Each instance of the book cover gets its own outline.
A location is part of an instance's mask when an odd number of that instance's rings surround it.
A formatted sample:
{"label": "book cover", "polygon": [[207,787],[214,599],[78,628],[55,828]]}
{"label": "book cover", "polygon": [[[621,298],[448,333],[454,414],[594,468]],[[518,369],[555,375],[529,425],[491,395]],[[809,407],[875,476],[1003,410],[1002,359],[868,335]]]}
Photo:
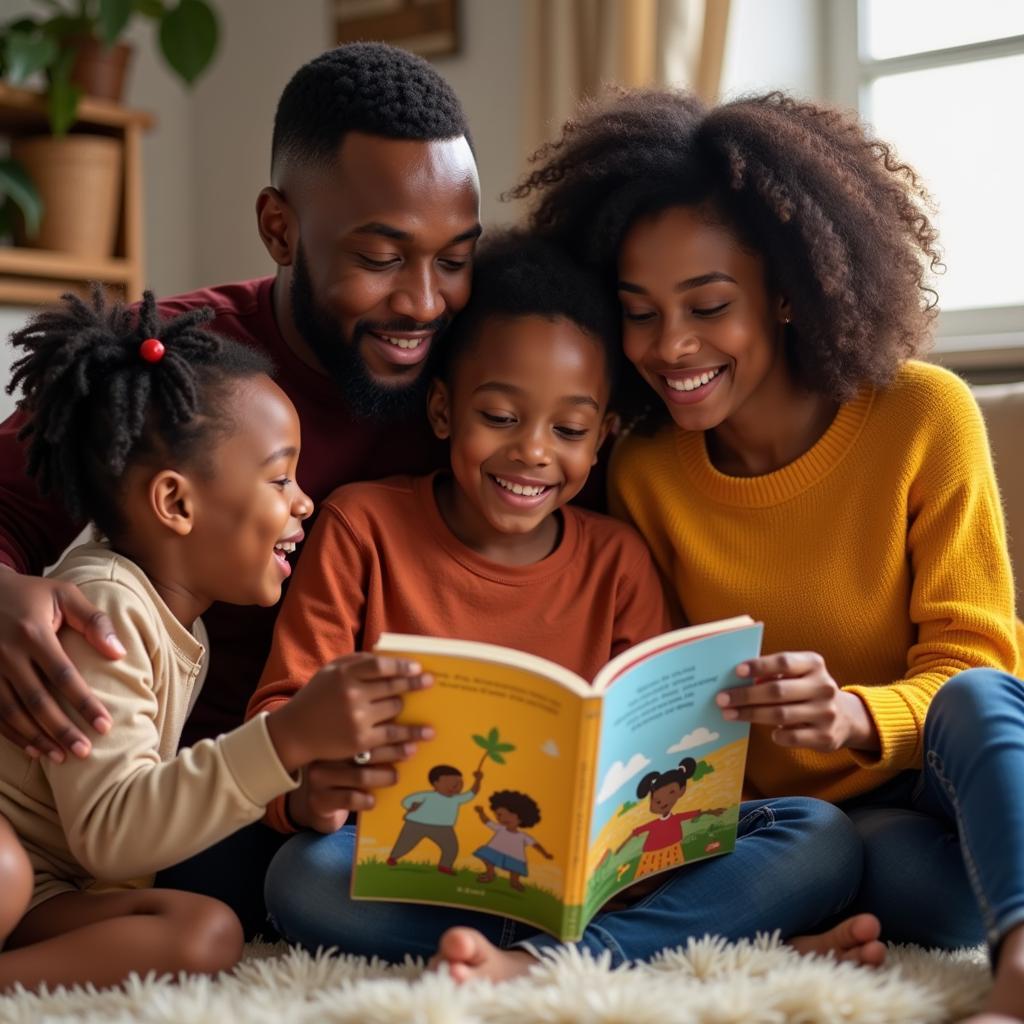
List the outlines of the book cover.
{"label": "book cover", "polygon": [[[376,792],[376,806],[360,815],[351,893],[356,899],[382,899],[459,906],[529,922],[563,940],[577,939],[588,921],[610,897],[646,875],[731,851],[735,843],[748,726],[724,720],[713,700],[719,689],[740,684],[734,665],[759,653],[761,626],[745,617],[669,633],[629,650],[608,664],[591,683],[544,659],[489,644],[385,634],[375,650],[414,659],[434,676],[434,686],[406,697],[402,721],[430,723],[437,735],[400,766],[398,785]],[[665,783],[638,795],[643,779]]]}

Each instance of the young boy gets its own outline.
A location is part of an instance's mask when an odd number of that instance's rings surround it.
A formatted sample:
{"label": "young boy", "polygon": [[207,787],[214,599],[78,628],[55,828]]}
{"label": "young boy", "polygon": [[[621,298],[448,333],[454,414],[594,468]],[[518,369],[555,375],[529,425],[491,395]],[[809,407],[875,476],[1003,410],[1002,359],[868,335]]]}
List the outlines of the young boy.
{"label": "young boy", "polygon": [[[324,502],[278,619],[271,654],[248,714],[281,707],[323,664],[348,652],[371,649],[384,631],[455,637],[510,646],[553,660],[590,679],[611,656],[671,626],[660,580],[647,549],[629,526],[567,504],[582,488],[611,424],[609,395],[618,353],[618,312],[599,282],[548,244],[513,232],[488,242],[476,257],[471,301],[452,328],[427,402],[434,433],[450,442],[450,472],[340,487]],[[556,943],[509,919],[440,907],[350,901],[348,881],[354,856],[354,829],[336,809],[350,765],[321,763],[306,770],[302,787],[270,807],[267,818],[281,831],[291,831],[290,817],[317,823],[282,846],[267,872],[266,905],[280,932],[293,942],[392,960],[435,953],[459,979],[474,975],[501,977],[527,969],[533,953]],[[659,876],[657,890],[626,910],[599,914],[580,944],[616,962],[645,958],[710,929],[688,918],[712,904],[717,927],[729,938],[777,928],[796,936],[842,906],[861,862],[861,847],[843,813],[819,801],[773,801],[772,808],[746,805],[737,850],[718,867]],[[813,909],[788,898],[772,909],[746,906],[743,881],[773,856],[796,864],[801,886],[815,893]],[[864,941],[847,930],[803,948],[846,955]],[[391,785],[395,776],[385,757],[368,751],[357,760],[376,769],[374,785]],[[370,806],[371,793],[348,795],[348,807]],[[831,839],[827,859],[813,840],[827,831]],[[526,939],[532,951],[507,947]]]}
{"label": "young boy", "polygon": [[[371,650],[383,631],[445,636],[512,646],[555,661],[590,679],[611,656],[669,627],[661,583],[645,545],[633,530],[617,521],[567,505],[585,483],[613,419],[608,410],[613,365],[617,359],[617,313],[595,281],[554,248],[523,235],[509,234],[491,242],[476,262],[472,302],[450,331],[428,399],[428,415],[436,435],[450,442],[451,471],[418,478],[400,477],[340,487],[324,501],[283,605],[269,659],[247,715],[278,708],[324,664],[348,652]],[[324,808],[332,783],[327,769],[305,773],[304,785],[286,807],[293,817],[308,822],[310,807]],[[268,822],[281,831],[294,831],[283,799],[268,811]],[[315,827],[327,833],[342,825],[345,812],[321,815]]]}

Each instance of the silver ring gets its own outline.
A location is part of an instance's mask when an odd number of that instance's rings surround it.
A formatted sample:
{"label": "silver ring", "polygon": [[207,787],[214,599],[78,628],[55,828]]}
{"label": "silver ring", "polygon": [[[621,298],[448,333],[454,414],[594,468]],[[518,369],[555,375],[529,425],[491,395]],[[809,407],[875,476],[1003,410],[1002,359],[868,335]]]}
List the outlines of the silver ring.
{"label": "silver ring", "polygon": [[355,754],[352,759],[355,764],[360,766],[368,764],[371,760],[372,756],[372,751],[363,751]]}

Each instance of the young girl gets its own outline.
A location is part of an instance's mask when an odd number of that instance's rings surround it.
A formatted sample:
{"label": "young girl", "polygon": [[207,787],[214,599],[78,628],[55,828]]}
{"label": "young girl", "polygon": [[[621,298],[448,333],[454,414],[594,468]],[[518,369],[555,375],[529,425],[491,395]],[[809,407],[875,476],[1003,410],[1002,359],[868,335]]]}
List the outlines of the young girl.
{"label": "young girl", "polygon": [[494,881],[496,869],[508,870],[510,887],[518,891],[525,889],[520,879],[528,875],[526,849],[531,846],[549,861],[553,857],[536,839],[520,830],[538,825],[541,818],[539,807],[531,797],[524,793],[503,789],[491,795],[489,803],[496,820],[491,820],[481,806],[477,805],[475,809],[482,823],[496,834],[488,842],[473,853],[485,863],[485,872],[477,876],[477,881],[487,883]]}
{"label": "young girl", "polygon": [[147,888],[149,876],[259,818],[269,800],[296,786],[295,773],[315,759],[345,758],[366,749],[385,762],[402,757],[422,731],[389,722],[400,709],[399,694],[421,684],[415,667],[360,657],[327,666],[285,710],[178,753],[178,737],[205,673],[205,634],[199,616],[214,600],[269,606],[277,601],[312,505],[295,481],[300,429],[293,405],[269,377],[264,356],[199,328],[210,312],[198,310],[161,325],[148,292],[137,317],[120,306],[107,310],[97,286],[91,306],[71,295],[11,338],[26,353],[15,364],[11,391],[22,388],[28,471],[62,494],[74,516],[91,519],[105,540],[76,547],[65,556],[53,576],[76,585],[104,614],[103,630],[114,631],[126,647],[122,659],[110,662],[71,629],[60,636],[77,667],[108,709],[112,725],[84,761],[33,757],[0,738],[0,988],[81,983],[112,984],[135,972],[215,971],[232,967],[243,949],[239,922],[225,905],[198,894]]}
{"label": "young girl", "polygon": [[[567,504],[583,488],[609,423],[609,392],[618,346],[615,306],[596,281],[555,247],[519,234],[491,239],[476,257],[471,302],[446,337],[444,361],[427,402],[435,433],[449,441],[451,471],[422,478],[397,478],[340,488],[325,501],[279,616],[271,655],[249,713],[287,705],[322,661],[341,652],[371,648],[382,631],[444,635],[508,645],[560,662],[588,679],[617,652],[661,631],[667,622],[660,582],[645,546],[627,526]],[[712,930],[739,937],[779,928],[786,937],[803,935],[845,907],[859,880],[862,846],[846,816],[823,801],[788,798],[743,804],[735,853],[693,870],[659,876],[650,891],[627,908],[598,914],[579,945],[618,963],[651,956]],[[314,817],[314,827],[282,845],[266,876],[266,904],[280,932],[293,941],[397,961],[436,952],[460,980],[476,974],[497,978],[527,970],[535,953],[557,943],[512,920],[435,906],[350,900],[347,884],[354,852],[354,827]],[[799,947],[877,962],[876,922],[864,915],[824,936],[791,940]],[[284,830],[314,802],[317,788],[335,785],[330,765],[308,774],[306,805],[295,793],[274,807],[272,821]],[[756,902],[743,889],[771,865],[780,875]]]}
{"label": "young girl", "polygon": [[684,863],[682,823],[704,814],[720,815],[724,809],[705,810],[701,809],[686,812],[672,813],[676,804],[686,791],[687,780],[693,777],[697,765],[693,758],[683,758],[676,768],[663,773],[653,772],[646,774],[639,782],[636,793],[639,800],[649,796],[649,806],[656,819],[634,829],[616,850],[617,855],[633,837],[646,836],[641,856],[634,878],[638,878]]}
{"label": "young girl", "polygon": [[925,274],[938,265],[935,231],[926,215],[927,198],[914,172],[846,115],[773,94],[706,109],[693,96],[640,91],[590,109],[570,125],[517,194],[540,193],[533,224],[599,269],[622,300],[624,350],[643,384],[639,423],[616,451],[611,472],[612,504],[639,527],[692,622],[747,611],[765,622],[766,655],[739,668],[759,684],[721,696],[724,716],[753,722],[747,781],[750,794],[807,793],[847,807],[867,843],[862,905],[880,915],[887,938],[950,947],[988,939],[997,973],[989,1009],[1024,1017],[1024,686],[1019,682],[1021,626],[1016,619],[1001,509],[981,416],[965,384],[943,369],[910,360],[926,344],[935,298]]}

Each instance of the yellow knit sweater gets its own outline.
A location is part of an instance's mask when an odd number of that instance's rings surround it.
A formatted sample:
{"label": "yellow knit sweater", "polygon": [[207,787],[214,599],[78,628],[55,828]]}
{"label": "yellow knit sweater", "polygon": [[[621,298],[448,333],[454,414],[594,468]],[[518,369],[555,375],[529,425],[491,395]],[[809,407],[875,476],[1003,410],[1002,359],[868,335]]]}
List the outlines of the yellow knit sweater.
{"label": "yellow knit sweater", "polygon": [[1021,674],[1024,627],[1015,619],[1013,589],[1001,506],[982,417],[966,385],[949,371],[911,361],[885,391],[866,390],[840,409],[828,430],[806,454],[776,472],[748,479],[723,475],[708,462],[704,434],[667,427],[654,437],[628,436],[617,445],[610,472],[611,508],[637,525],[693,624],[747,612],[765,623],[764,651],[813,650],[821,653],[836,683],[863,699],[882,739],[879,755],[786,749],[773,744],[767,727],[753,727],[748,758],[746,796],[807,794],[838,802],[877,787],[903,770],[921,767],[923,722],[932,696],[945,681],[968,667],[990,666]]}

